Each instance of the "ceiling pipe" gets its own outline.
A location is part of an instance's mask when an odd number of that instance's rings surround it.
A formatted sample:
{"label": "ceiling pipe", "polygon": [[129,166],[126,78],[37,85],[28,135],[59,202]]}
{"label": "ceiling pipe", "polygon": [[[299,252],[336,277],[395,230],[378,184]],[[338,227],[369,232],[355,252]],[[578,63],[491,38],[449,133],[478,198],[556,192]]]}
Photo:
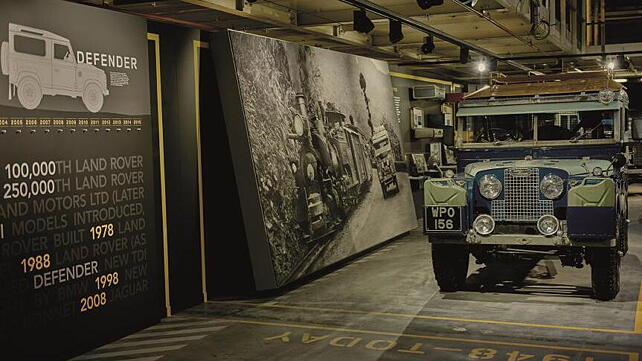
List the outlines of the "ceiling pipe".
{"label": "ceiling pipe", "polygon": [[114,11],[136,16],[155,21],[199,29],[204,31],[215,32],[223,30],[222,28],[203,24],[186,20],[177,19],[165,16],[143,13],[126,9],[111,5],[104,1],[100,4],[85,0],[72,0],[74,2],[94,7],[108,9]]}
{"label": "ceiling pipe", "polygon": [[400,14],[394,12],[386,8],[367,0],[338,0],[349,5],[366,10],[372,13],[388,19],[398,21],[410,27],[445,41],[459,46],[468,48],[482,55],[491,57],[500,58],[499,56],[489,51],[471,43],[458,39],[447,34],[436,28]]}
{"label": "ceiling pipe", "polygon": [[511,36],[530,47],[540,51],[540,50],[537,46],[533,44],[532,40],[526,39],[518,35],[512,31],[502,24],[493,19],[488,15],[460,1],[456,0],[449,0],[470,12],[489,22],[495,26],[499,28]]}
{"label": "ceiling pipe", "polygon": [[[620,55],[642,55],[642,51],[636,50],[630,51],[621,51],[609,53],[601,53],[603,52],[580,54],[569,54],[547,55],[520,56],[503,58],[502,60],[506,62],[512,61],[535,60],[560,59],[572,59],[596,57],[600,57],[603,55],[609,56]],[[403,66],[438,65],[447,64],[456,64],[460,62],[458,60],[449,60],[429,62],[425,61],[407,62],[400,63],[396,65]]]}

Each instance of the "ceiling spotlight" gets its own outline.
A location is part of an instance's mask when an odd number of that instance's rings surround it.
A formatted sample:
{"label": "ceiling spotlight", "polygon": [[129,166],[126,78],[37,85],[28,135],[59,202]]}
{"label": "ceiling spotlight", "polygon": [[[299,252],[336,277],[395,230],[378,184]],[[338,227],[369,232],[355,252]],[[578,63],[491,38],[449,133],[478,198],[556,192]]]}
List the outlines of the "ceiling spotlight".
{"label": "ceiling spotlight", "polygon": [[428,54],[432,53],[435,48],[433,36],[429,35],[424,38],[424,44],[422,44],[421,48],[421,52],[424,54]]}
{"label": "ceiling spotlight", "polygon": [[417,3],[420,8],[424,10],[428,10],[431,6],[442,5],[443,5],[444,0],[417,0]]}
{"label": "ceiling spotlight", "polygon": [[478,62],[477,67],[478,72],[483,73],[487,71],[488,67],[488,66],[485,60],[483,59]]}
{"label": "ceiling spotlight", "polygon": [[465,5],[467,5],[471,7],[473,7],[477,4],[478,0],[458,0]]}
{"label": "ceiling spotlight", "polygon": [[615,68],[615,62],[611,60],[607,62],[606,67],[609,70],[614,70]]}
{"label": "ceiling spotlight", "polygon": [[353,13],[353,26],[355,30],[361,33],[368,33],[372,31],[375,27],[372,21],[368,18],[365,10],[355,10]]}
{"label": "ceiling spotlight", "polygon": [[465,64],[468,63],[469,59],[469,49],[464,47],[463,47],[461,48],[460,49],[460,62],[461,64]]}
{"label": "ceiling spotlight", "polygon": [[392,44],[396,43],[402,40],[404,37],[402,30],[402,25],[400,21],[394,20],[390,20],[389,23],[389,39]]}

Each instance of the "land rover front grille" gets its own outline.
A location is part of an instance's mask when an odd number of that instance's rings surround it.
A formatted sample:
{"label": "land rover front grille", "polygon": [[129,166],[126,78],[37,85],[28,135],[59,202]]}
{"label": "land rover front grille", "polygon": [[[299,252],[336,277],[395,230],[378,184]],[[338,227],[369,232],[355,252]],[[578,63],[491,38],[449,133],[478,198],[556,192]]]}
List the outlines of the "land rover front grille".
{"label": "land rover front grille", "polygon": [[537,221],[542,215],[549,214],[553,214],[553,200],[541,200],[539,196],[540,192],[539,187],[539,168],[509,168],[504,170],[504,199],[491,201],[491,215],[497,221],[509,221],[520,222]]}

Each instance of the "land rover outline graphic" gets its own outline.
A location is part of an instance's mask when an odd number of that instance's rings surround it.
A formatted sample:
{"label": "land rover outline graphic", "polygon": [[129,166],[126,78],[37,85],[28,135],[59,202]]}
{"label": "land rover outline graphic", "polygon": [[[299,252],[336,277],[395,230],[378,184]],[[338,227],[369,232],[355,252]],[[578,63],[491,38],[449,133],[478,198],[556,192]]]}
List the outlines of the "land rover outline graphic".
{"label": "land rover outline graphic", "polygon": [[[105,96],[109,95],[105,71],[93,65],[76,61],[72,45],[70,40],[48,31],[12,23],[9,23],[8,41],[3,41],[0,48],[0,65],[2,75],[9,76],[9,101],[16,95],[20,103],[25,109],[32,110],[37,108],[40,104],[44,95],[64,95],[75,99],[80,96],[88,112],[97,113],[102,109]],[[23,41],[30,42],[37,47],[35,52],[29,53],[16,50],[16,36]]]}

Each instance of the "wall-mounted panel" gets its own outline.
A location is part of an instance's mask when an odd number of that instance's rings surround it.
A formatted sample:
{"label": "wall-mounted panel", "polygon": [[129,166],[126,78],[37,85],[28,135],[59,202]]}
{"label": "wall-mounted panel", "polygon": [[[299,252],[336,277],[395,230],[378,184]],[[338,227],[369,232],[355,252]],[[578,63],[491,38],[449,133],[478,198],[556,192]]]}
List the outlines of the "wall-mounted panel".
{"label": "wall-mounted panel", "polygon": [[150,111],[146,22],[140,18],[62,1],[2,0],[0,4],[0,162],[0,304],[0,343],[3,353],[24,360],[53,360],[62,359],[120,337],[157,321],[162,313],[160,282],[161,243],[157,237],[154,178],[155,172]]}

